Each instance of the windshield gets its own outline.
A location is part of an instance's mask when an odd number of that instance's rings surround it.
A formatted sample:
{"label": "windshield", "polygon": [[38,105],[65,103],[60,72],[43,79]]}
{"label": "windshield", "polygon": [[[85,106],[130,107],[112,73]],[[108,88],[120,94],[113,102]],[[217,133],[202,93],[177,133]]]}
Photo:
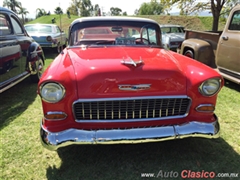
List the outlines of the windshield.
{"label": "windshield", "polygon": [[51,33],[52,31],[52,27],[47,25],[29,25],[25,26],[25,28],[27,32],[31,32],[46,33]]}
{"label": "windshield", "polygon": [[155,46],[161,46],[160,27],[156,24],[136,21],[103,21],[99,22],[93,21],[88,22],[80,22],[76,24],[71,28],[70,33],[70,40],[69,45],[72,46],[84,45],[99,46],[104,45],[117,46],[121,45],[128,46],[144,46],[148,45]]}
{"label": "windshield", "polygon": [[168,33],[185,33],[184,28],[182,27],[161,27],[161,30],[163,34]]}

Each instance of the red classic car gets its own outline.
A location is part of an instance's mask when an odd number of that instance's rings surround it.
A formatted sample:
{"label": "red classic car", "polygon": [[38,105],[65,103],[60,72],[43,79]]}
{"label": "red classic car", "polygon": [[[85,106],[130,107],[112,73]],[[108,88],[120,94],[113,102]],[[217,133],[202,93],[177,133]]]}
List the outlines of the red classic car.
{"label": "red classic car", "polygon": [[[223,85],[223,79],[216,71],[205,65],[180,54],[164,49],[161,42],[161,31],[158,23],[150,19],[123,17],[92,17],[78,19],[72,22],[69,29],[68,47],[61,52],[43,74],[38,85],[38,92],[42,100],[43,118],[41,122],[40,135],[43,146],[50,150],[56,150],[61,147],[76,144],[101,144],[154,142],[192,137],[215,138],[219,137],[219,124],[218,119],[214,112],[218,93]],[[107,30],[105,34],[100,31],[96,31],[97,28]]]}

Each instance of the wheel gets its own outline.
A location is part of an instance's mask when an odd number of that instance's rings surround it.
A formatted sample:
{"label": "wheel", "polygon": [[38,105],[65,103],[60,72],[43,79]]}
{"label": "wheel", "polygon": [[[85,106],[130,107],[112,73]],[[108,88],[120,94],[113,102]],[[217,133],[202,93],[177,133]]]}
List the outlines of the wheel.
{"label": "wheel", "polygon": [[36,61],[33,68],[35,73],[30,76],[32,82],[34,83],[38,83],[44,71],[44,65],[43,60],[39,57],[38,56],[38,61]]}
{"label": "wheel", "polygon": [[58,43],[56,49],[58,54],[59,53],[61,52],[61,47],[60,43]]}
{"label": "wheel", "polygon": [[194,59],[194,54],[192,50],[188,50],[183,54],[186,56],[190,58]]}
{"label": "wheel", "polygon": [[[135,38],[135,41],[140,42],[143,44],[145,44],[144,41],[148,43],[146,44],[150,44],[150,41],[148,39],[144,38]],[[138,41],[139,40],[141,41]]]}

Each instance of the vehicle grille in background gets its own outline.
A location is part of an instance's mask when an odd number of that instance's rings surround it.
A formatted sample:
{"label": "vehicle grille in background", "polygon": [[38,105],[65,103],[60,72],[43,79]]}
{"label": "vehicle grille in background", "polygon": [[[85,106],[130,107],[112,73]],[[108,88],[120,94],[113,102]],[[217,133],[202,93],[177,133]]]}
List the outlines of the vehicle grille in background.
{"label": "vehicle grille in background", "polygon": [[139,120],[143,119],[160,118],[165,118],[172,117],[170,118],[179,117],[184,117],[187,115],[191,101],[189,98],[160,98],[158,99],[114,99],[108,100],[108,99],[92,101],[85,101],[87,100],[81,102],[80,100],[74,103],[73,108],[74,113],[77,121],[92,120],[132,120],[136,119]]}

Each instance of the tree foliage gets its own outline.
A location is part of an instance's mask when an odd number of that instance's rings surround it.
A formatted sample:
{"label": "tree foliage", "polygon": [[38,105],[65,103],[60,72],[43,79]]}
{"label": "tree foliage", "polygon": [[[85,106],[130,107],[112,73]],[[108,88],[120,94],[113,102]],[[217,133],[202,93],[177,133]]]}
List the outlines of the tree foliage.
{"label": "tree foliage", "polygon": [[45,10],[43,9],[37,8],[36,11],[36,18],[38,18],[47,14]]}
{"label": "tree foliage", "polygon": [[26,8],[20,7],[18,13],[18,14],[22,16],[23,25],[25,22],[25,18],[26,14],[28,14],[29,13]]}
{"label": "tree foliage", "polygon": [[122,10],[120,8],[116,7],[112,7],[111,6],[110,11],[111,16],[120,16],[122,12]]}
{"label": "tree foliage", "polygon": [[80,14],[83,18],[84,17],[90,16],[93,10],[93,7],[91,3],[91,0],[82,0],[80,6]]}
{"label": "tree foliage", "polygon": [[135,9],[135,14],[137,13],[139,15],[158,15],[163,14],[164,10],[164,9],[161,3],[156,0],[151,0],[151,2],[147,3],[143,3],[140,7],[138,11],[136,10]]}
{"label": "tree foliage", "polygon": [[212,13],[213,17],[212,29],[213,31],[217,31],[218,29],[218,24],[220,16],[224,13],[229,12],[230,9],[234,6],[235,6],[238,1],[239,0],[207,0],[203,1],[195,0],[160,0],[160,3],[164,5],[165,9],[165,10],[169,11],[173,8],[172,7],[176,5],[180,10],[180,14],[183,15],[191,15],[191,14],[200,12],[205,10],[209,10]]}
{"label": "tree foliage", "polygon": [[62,11],[61,7],[56,7],[54,13],[57,14],[63,14],[63,9]]}
{"label": "tree foliage", "polygon": [[22,8],[21,2],[20,2],[16,0],[4,0],[3,3],[3,7],[8,7],[6,8],[10,9],[16,13],[17,13],[20,8]]}

